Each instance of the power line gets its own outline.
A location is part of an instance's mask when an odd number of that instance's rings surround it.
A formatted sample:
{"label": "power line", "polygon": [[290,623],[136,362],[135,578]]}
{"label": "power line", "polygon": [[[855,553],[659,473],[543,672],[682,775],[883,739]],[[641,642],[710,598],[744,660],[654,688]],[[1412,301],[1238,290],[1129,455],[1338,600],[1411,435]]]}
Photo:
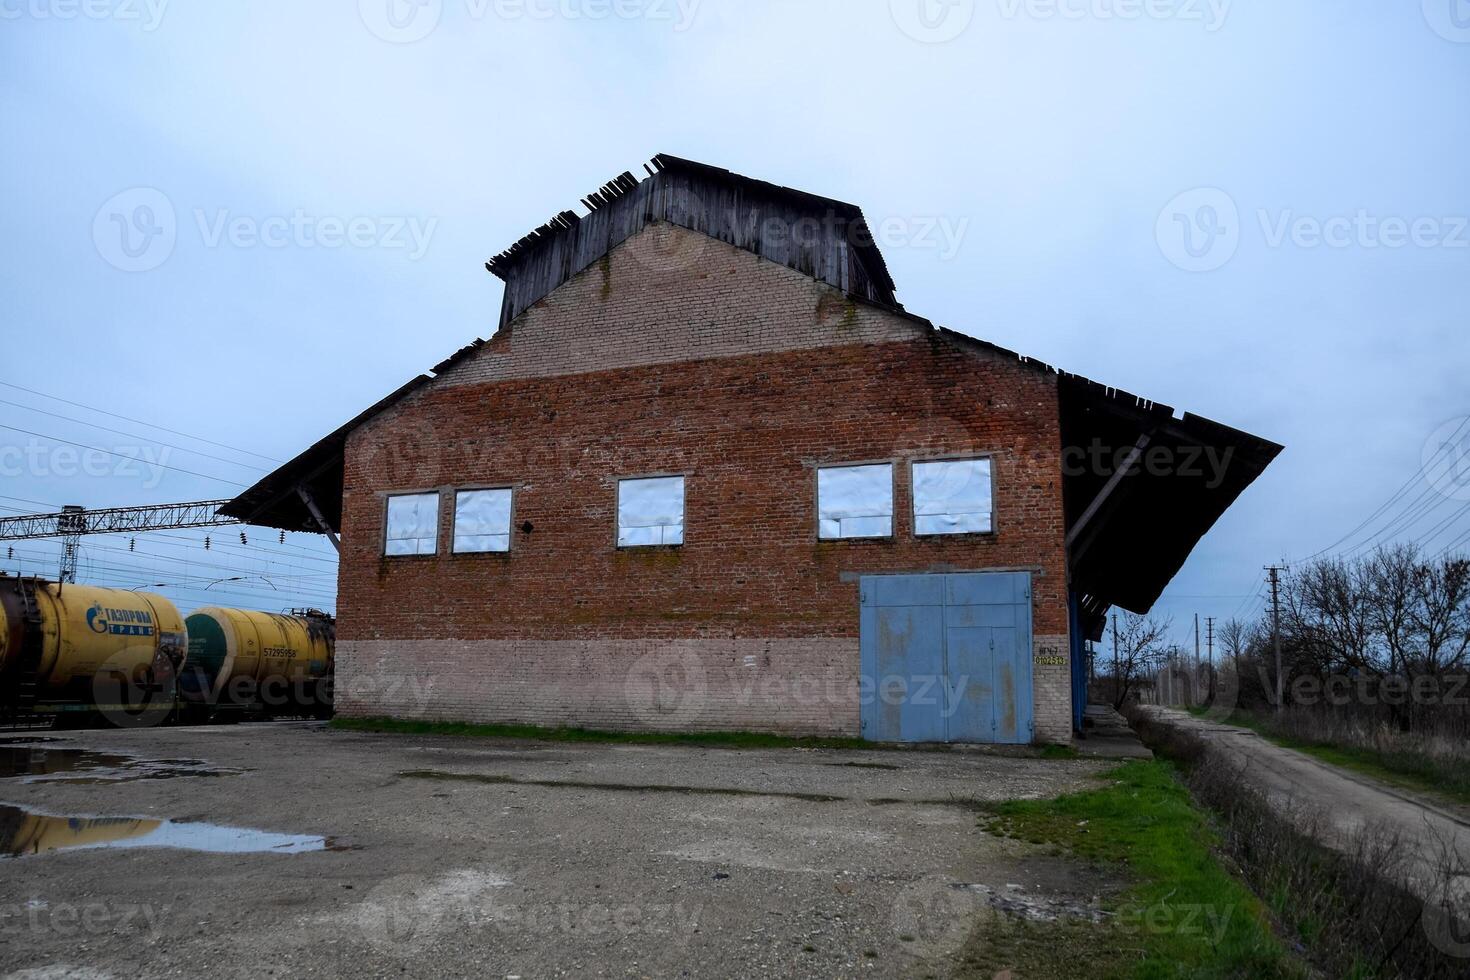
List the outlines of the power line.
{"label": "power line", "polygon": [[[86,565],[88,584],[104,584],[106,579],[116,579],[147,587],[167,587],[202,592],[207,589],[194,587],[191,582],[212,584],[258,580],[270,586],[270,591],[238,585],[232,586],[229,591],[244,595],[275,598],[296,596],[319,602],[335,602],[336,594],[319,586],[306,586],[294,584],[281,577],[279,587],[269,575],[241,570],[234,576],[204,574],[200,575],[146,566],[128,566],[88,558]],[[19,555],[42,564],[36,555]],[[156,581],[170,578],[176,581]],[[215,596],[221,593],[209,590]]]}
{"label": "power line", "polygon": [[[190,568],[209,569],[231,573],[247,572],[253,575],[266,574],[282,579],[335,580],[335,575],[328,572],[307,571],[299,566],[283,565],[278,569],[271,567],[272,562],[265,560],[265,567],[256,567],[240,564],[221,564],[192,558],[148,552],[131,551],[125,548],[87,544],[82,546],[84,555],[89,555],[93,552],[107,552],[139,559],[136,564],[128,565],[105,563],[117,568],[134,569],[160,574],[189,574]],[[52,557],[50,553],[31,549],[6,546],[7,553],[13,552],[37,559]],[[152,559],[171,564],[172,568],[163,568],[152,565],[141,559]]]}
{"label": "power line", "polygon": [[10,500],[48,508],[57,511],[61,510],[63,505],[29,499],[3,495],[0,495],[0,499]]}
{"label": "power line", "polygon": [[1417,471],[1382,505],[1348,533],[1320,551],[1298,560],[1296,564],[1307,562],[1333,551],[1337,547],[1355,536],[1406,494],[1413,485],[1427,473],[1430,465],[1436,462],[1440,454],[1446,451],[1470,422],[1468,416],[1430,459],[1423,462]]}
{"label": "power line", "polygon": [[94,428],[111,433],[145,441],[150,443],[229,464],[253,469],[262,472],[266,472],[266,468],[260,466],[226,458],[145,436],[78,419],[0,398],[0,404],[8,405],[54,418]]}
{"label": "power line", "polygon": [[[311,602],[335,604],[336,596],[332,593],[289,585],[278,589],[266,577],[258,575],[232,577],[220,577],[183,575],[150,568],[131,568],[93,560],[88,563],[87,584],[103,587],[146,588],[171,589],[194,594],[206,595],[217,601],[225,596],[243,596],[256,599],[267,598],[297,598]],[[244,581],[257,578],[271,586],[271,591],[235,585],[220,590],[190,585],[189,580],[214,584]],[[148,579],[181,578],[184,582],[148,581]],[[39,560],[34,556],[29,556],[32,561]]]}
{"label": "power line", "polygon": [[0,424],[0,429],[5,429],[73,446],[79,448],[97,452],[149,466],[154,466],[243,488],[248,487],[248,484],[181,468],[158,462],[151,461],[75,442],[57,437],[12,426]]}
{"label": "power line", "polygon": [[98,413],[174,434],[218,447],[258,457],[272,463],[278,464],[284,461],[263,454],[211,440],[178,430],[126,416],[63,398],[20,385],[0,380],[0,385]]}
{"label": "power line", "polygon": [[1436,555],[1434,560],[1439,560],[1454,551],[1461,546],[1470,542],[1470,530],[1466,532],[1450,544]]}
{"label": "power line", "polygon": [[[154,558],[188,567],[209,568],[232,572],[247,571],[253,573],[269,572],[280,578],[307,579],[330,579],[334,584],[337,578],[335,570],[310,571],[302,566],[288,562],[283,558],[264,553],[256,556],[241,556],[248,561],[258,561],[264,563],[264,569],[242,564],[222,564],[205,561],[191,556],[182,556],[89,543],[82,546],[83,554],[93,551],[104,551],[127,555]],[[22,548],[21,553],[36,558],[55,556]],[[228,554],[221,555],[212,550],[208,554],[228,561],[232,556]],[[278,574],[274,572],[272,566],[276,566],[286,570]],[[169,547],[182,547],[177,545],[165,545]],[[162,569],[151,569],[163,573]]]}

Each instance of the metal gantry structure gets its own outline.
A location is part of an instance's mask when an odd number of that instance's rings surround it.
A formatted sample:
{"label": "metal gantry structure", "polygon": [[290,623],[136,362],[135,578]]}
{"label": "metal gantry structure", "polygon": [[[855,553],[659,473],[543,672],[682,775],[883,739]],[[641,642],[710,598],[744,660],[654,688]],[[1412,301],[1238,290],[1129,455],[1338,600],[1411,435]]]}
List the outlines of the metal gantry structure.
{"label": "metal gantry structure", "polygon": [[0,540],[20,540],[55,537],[62,538],[62,552],[58,581],[64,584],[75,582],[77,558],[81,535],[90,534],[151,531],[241,524],[238,519],[221,515],[217,511],[229,500],[210,500],[179,503],[92,509],[67,504],[60,513],[25,515],[0,518]]}

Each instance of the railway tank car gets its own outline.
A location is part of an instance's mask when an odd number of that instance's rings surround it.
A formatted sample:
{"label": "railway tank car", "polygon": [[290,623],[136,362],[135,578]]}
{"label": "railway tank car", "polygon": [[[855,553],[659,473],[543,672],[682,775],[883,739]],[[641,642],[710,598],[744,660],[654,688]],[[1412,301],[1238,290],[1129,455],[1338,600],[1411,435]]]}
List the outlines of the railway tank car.
{"label": "railway tank car", "polygon": [[288,615],[209,606],[187,616],[188,658],[180,686],[181,717],[187,721],[222,720],[283,715],[331,716],[332,708],[331,686],[334,667],[334,620],[327,614],[309,609]]}
{"label": "railway tank car", "polygon": [[157,724],[173,713],[177,696],[177,677],[188,653],[184,619],[171,601],[157,594],[53,582],[0,574],[0,720],[52,716],[59,728],[106,723],[122,726]]}

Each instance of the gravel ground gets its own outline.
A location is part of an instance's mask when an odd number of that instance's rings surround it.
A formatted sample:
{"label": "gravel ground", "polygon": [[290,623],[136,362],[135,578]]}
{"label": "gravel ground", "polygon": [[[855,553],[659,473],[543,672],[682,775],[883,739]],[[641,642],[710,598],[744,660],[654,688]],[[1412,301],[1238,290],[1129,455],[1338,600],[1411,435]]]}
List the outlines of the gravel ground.
{"label": "gravel ground", "polygon": [[[48,814],[146,817],[328,838],[326,850],[216,853],[158,847],[111,847],[0,858],[0,977],[326,976],[383,977],[712,976],[945,976],[979,918],[1012,904],[1086,903],[1098,883],[1077,867],[977,829],[975,802],[1052,795],[1087,787],[1108,763],[980,753],[745,750],[502,741],[335,732],[315,723],[68,733],[30,748],[82,747],[137,759],[131,767],[0,778],[0,801]],[[174,825],[175,839],[211,840],[207,827]],[[180,760],[195,760],[224,771],[213,777]]]}

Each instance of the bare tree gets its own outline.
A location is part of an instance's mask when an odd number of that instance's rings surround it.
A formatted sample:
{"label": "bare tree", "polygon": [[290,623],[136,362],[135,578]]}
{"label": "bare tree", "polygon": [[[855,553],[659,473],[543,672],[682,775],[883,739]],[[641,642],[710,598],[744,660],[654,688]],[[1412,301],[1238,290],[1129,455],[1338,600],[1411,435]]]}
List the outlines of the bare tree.
{"label": "bare tree", "polygon": [[1159,618],[1152,614],[1142,616],[1130,613],[1123,613],[1118,616],[1113,654],[1114,696],[1114,709],[1121,709],[1141,677],[1150,671],[1162,653],[1165,639],[1172,627],[1172,619],[1168,617]]}
{"label": "bare tree", "polygon": [[1283,627],[1300,656],[1307,661],[1300,666],[1323,674],[1336,668],[1353,669],[1381,673],[1383,666],[1375,655],[1375,615],[1370,600],[1372,588],[1363,564],[1339,559],[1325,559],[1306,565],[1290,582],[1285,592],[1286,605]]}
{"label": "bare tree", "polygon": [[1363,597],[1371,626],[1383,644],[1387,654],[1386,673],[1396,674],[1404,670],[1413,656],[1416,608],[1420,590],[1420,573],[1422,568],[1418,547],[1412,544],[1402,544],[1389,548],[1380,548],[1362,564],[1362,583],[1367,593]]}
{"label": "bare tree", "polygon": [[1410,615],[1411,623],[1422,644],[1415,668],[1431,675],[1464,668],[1470,658],[1470,559],[1455,558],[1425,564],[1418,567],[1416,601]]}
{"label": "bare tree", "polygon": [[1230,658],[1233,670],[1239,685],[1239,680],[1242,676],[1242,660],[1248,655],[1252,640],[1253,627],[1249,622],[1235,618],[1230,618],[1223,623],[1217,633],[1220,641],[1222,652]]}

